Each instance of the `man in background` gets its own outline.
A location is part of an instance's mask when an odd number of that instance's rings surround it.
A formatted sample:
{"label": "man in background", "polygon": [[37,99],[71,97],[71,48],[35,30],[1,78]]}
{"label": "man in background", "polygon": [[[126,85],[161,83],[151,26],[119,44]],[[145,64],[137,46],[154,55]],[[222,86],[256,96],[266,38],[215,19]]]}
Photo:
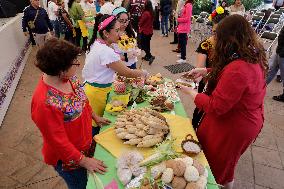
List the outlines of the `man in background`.
{"label": "man in background", "polygon": [[53,34],[53,27],[51,23],[47,13],[44,8],[42,8],[41,9],[39,0],[30,0],[30,5],[25,8],[24,10],[24,14],[22,18],[22,29],[24,33],[25,37],[29,35],[28,29],[33,33],[35,41],[38,46],[42,46],[44,43],[46,39],[48,32],[51,32],[52,36]]}

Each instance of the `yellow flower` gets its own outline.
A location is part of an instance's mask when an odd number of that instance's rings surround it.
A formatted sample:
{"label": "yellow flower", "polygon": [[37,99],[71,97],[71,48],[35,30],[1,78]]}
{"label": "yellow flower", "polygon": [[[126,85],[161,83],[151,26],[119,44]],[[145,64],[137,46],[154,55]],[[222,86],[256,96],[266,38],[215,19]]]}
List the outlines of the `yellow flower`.
{"label": "yellow flower", "polygon": [[127,50],[135,47],[136,45],[136,39],[134,38],[130,38],[126,35],[122,36],[121,37],[121,38],[118,43],[119,48],[124,51],[128,51]]}
{"label": "yellow flower", "polygon": [[218,14],[223,14],[224,12],[224,8],[220,6],[216,8],[217,15]]}

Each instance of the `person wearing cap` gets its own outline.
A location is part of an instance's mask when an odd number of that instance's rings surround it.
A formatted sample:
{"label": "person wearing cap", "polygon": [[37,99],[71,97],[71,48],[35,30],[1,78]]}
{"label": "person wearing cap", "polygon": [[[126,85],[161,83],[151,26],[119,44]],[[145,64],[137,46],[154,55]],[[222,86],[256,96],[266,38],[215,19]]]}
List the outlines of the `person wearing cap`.
{"label": "person wearing cap", "polygon": [[[88,50],[86,56],[85,63],[84,67],[82,71],[82,76],[84,80],[85,86],[85,92],[88,98],[93,111],[97,114],[95,115],[103,116],[106,105],[108,95],[112,88],[112,84],[114,81],[115,73],[129,78],[146,77],[148,74],[148,72],[144,70],[130,69],[122,62],[119,54],[115,52],[111,45],[119,40],[120,24],[117,20],[115,16],[103,15],[97,15],[101,16],[100,20],[95,23],[93,35],[91,40],[88,46]],[[101,129],[93,121],[93,135],[97,134]]]}
{"label": "person wearing cap", "polygon": [[[130,38],[134,38],[134,40],[137,36],[130,23],[129,17],[127,11],[124,7],[118,7],[114,9],[112,15],[115,16],[120,24],[120,36]],[[141,50],[140,49],[139,50],[137,46],[128,50],[128,52],[126,52],[120,48],[119,47],[118,43],[113,43],[112,46],[115,50],[115,52],[119,53],[121,55],[122,59],[128,67],[132,69],[136,69],[136,64],[138,61],[137,56],[140,55]]]}

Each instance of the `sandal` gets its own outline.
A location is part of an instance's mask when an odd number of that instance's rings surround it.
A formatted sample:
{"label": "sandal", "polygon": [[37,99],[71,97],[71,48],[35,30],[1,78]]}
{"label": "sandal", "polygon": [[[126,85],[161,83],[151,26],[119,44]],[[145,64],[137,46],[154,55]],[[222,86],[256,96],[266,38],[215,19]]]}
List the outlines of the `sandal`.
{"label": "sandal", "polygon": [[284,102],[284,94],[280,94],[282,95],[274,96],[273,95],[273,100],[280,101],[280,102]]}

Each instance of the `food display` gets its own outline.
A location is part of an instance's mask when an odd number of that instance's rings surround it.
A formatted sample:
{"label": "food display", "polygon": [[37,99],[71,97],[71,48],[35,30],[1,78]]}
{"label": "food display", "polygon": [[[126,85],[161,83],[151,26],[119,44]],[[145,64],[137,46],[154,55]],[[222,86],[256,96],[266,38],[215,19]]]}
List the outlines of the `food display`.
{"label": "food display", "polygon": [[190,133],[189,136],[188,134],[183,142],[182,140],[181,146],[184,152],[185,153],[189,155],[196,155],[200,153],[202,149],[201,150],[201,146],[198,141],[194,140],[192,135]]}
{"label": "food display", "polygon": [[206,189],[208,177],[208,171],[199,161],[188,156],[181,157],[165,160],[160,163],[150,167],[148,167],[148,171],[141,175],[130,181],[126,188],[128,189],[132,188],[138,188],[151,189],[155,188],[160,189]]}
{"label": "food display", "polygon": [[146,80],[146,84],[155,86],[159,84],[161,84],[165,81],[164,80],[161,74],[159,72],[158,74],[151,76]]}
{"label": "food display", "polygon": [[193,81],[189,81],[181,79],[177,79],[175,83],[176,83],[176,87],[185,86],[186,87],[195,88],[196,86],[196,85]]}
{"label": "food display", "polygon": [[106,105],[106,111],[112,114],[115,114],[120,112],[124,110],[125,110],[126,106],[127,105],[123,102],[119,100],[114,100],[112,101]]}
{"label": "food display", "polygon": [[169,127],[165,119],[162,115],[155,111],[147,108],[140,109],[136,109],[123,112],[123,114],[117,116],[116,121],[114,125],[116,134],[118,138],[124,140],[124,144],[132,145],[139,147],[151,147],[163,141],[165,137],[169,132]]}
{"label": "food display", "polygon": [[157,85],[156,87],[151,85],[146,85],[144,88],[148,91],[147,94],[148,95],[152,97],[163,96],[167,97],[167,101],[168,100],[172,102],[176,102],[180,101],[180,99],[175,87],[175,83],[170,81],[168,81],[162,84]]}
{"label": "food display", "polygon": [[146,172],[146,168],[144,167],[140,167],[139,164],[144,158],[143,157],[139,152],[135,151],[128,151],[130,152],[123,153],[123,155],[117,159],[117,174],[119,179],[122,183],[123,185],[127,185],[131,180],[133,177],[137,177],[142,174]]}
{"label": "food display", "polygon": [[151,106],[152,104],[152,109],[153,109],[159,112],[170,111],[174,109],[174,105],[171,101],[167,100],[167,97],[163,96],[159,96],[154,98],[150,101]]}

